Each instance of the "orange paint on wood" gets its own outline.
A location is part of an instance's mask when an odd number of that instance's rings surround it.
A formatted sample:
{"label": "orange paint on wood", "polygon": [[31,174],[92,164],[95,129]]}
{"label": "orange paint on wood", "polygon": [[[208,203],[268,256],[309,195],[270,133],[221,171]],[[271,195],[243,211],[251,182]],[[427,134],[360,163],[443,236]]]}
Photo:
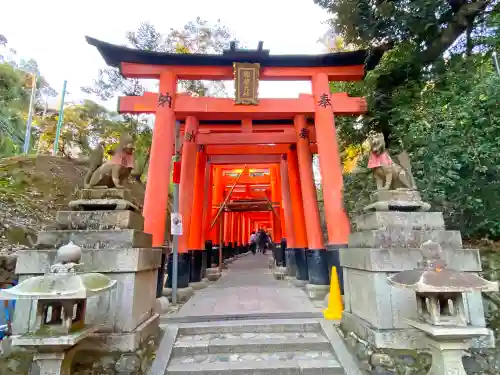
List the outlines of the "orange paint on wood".
{"label": "orange paint on wood", "polygon": [[[191,222],[193,203],[194,183],[197,152],[197,146],[193,138],[184,137],[183,144],[183,153],[181,161],[181,182],[179,188],[179,208],[183,221],[183,234],[179,238],[179,253],[184,253],[192,249],[189,249],[189,239],[191,227]],[[190,134],[197,134],[198,120],[194,117],[191,116],[187,118],[187,129]]]}
{"label": "orange paint on wood", "polygon": [[293,214],[292,203],[291,199],[290,186],[288,172],[288,166],[286,160],[282,159],[280,163],[281,186],[282,188],[282,198],[284,215],[285,229],[286,233],[287,245],[290,248],[297,248],[294,235]]}
{"label": "orange paint on wood", "polygon": [[331,100],[328,76],[324,74],[317,74],[313,77],[312,84],[316,108],[315,118],[318,150],[322,180],[325,212],[326,220],[328,231],[328,243],[336,245],[344,245],[348,243],[348,238],[350,231],[350,227],[347,215],[343,206],[343,183],[342,168],[335,129],[334,114],[328,104]]}
{"label": "orange paint on wood", "polygon": [[289,144],[295,142],[295,134],[291,131],[287,131],[289,132],[275,133],[221,133],[199,134],[197,140],[198,144],[209,145],[234,145],[257,144]]}
{"label": "orange paint on wood", "polygon": [[[233,99],[227,98],[201,97],[194,97],[183,95],[176,95],[175,102],[172,106],[178,119],[183,119],[189,116],[195,116],[200,120],[226,120],[241,117],[249,119],[271,120],[278,119],[289,119],[297,115],[313,116],[315,112],[315,98],[309,94],[300,94],[298,98],[262,98],[257,106],[249,106],[235,105]],[[122,113],[155,113],[157,109],[156,104],[158,94],[147,92],[140,96],[127,96],[119,98],[118,111]],[[331,98],[331,105],[328,109],[338,115],[354,115],[366,113],[367,107],[365,98],[350,97],[345,93],[334,93]]]}
{"label": "orange paint on wood", "polygon": [[205,248],[201,246],[202,239],[203,215],[203,209],[205,197],[205,183],[207,156],[203,150],[199,150],[196,157],[195,175],[194,180],[193,198],[191,220],[189,238],[189,244],[188,246],[189,250],[201,250]]}
{"label": "orange paint on wood", "polygon": [[[222,172],[223,172],[221,167],[214,167],[214,182],[213,187],[212,210],[210,224],[214,220],[219,210],[220,205],[223,203],[224,186],[222,182]],[[212,235],[214,244],[219,244],[222,240],[220,237],[220,220],[218,220],[212,229]]]}
{"label": "orange paint on wood", "polygon": [[298,167],[297,154],[296,150],[289,150],[287,154],[288,173],[293,214],[293,224],[296,247],[299,248],[307,248],[308,244],[305,221],[300,181],[300,176]]}
{"label": "orange paint on wood", "polygon": [[[156,116],[151,149],[149,165],[149,174],[155,177],[148,180],[146,187],[143,215],[144,213],[144,231],[151,234],[154,248],[164,244],[164,234],[166,226],[166,215],[167,211],[171,164],[174,141],[175,117],[174,110],[167,105],[159,107],[156,111]],[[176,89],[176,77],[171,73],[165,72],[160,75],[160,92],[169,92],[174,94]],[[156,95],[156,102],[158,99],[158,95]]]}
{"label": "orange paint on wood", "polygon": [[252,133],[252,119],[245,118],[242,120],[241,131],[244,133]]}
{"label": "orange paint on wood", "polygon": [[[131,78],[158,78],[162,72],[169,71],[176,75],[178,79],[195,80],[234,80],[234,74],[233,67],[229,66],[177,66],[155,65],[128,63],[121,63],[121,73],[124,77]],[[309,80],[315,74],[320,73],[325,74],[331,81],[358,81],[363,79],[365,75],[365,70],[363,65],[358,65],[354,66],[322,67],[262,67],[260,70],[259,80],[287,80],[292,81]]]}
{"label": "orange paint on wood", "polygon": [[307,129],[305,116],[296,116],[294,120],[295,124],[295,128],[297,135],[297,154],[299,170],[305,221],[308,241],[308,249],[316,249],[314,250],[324,249],[323,234],[321,228],[320,216],[317,199],[317,195],[312,166],[312,156],[310,152],[308,134],[303,130]]}
{"label": "orange paint on wood", "polygon": [[[280,197],[280,193],[278,181],[278,174],[275,165],[271,167],[271,202],[275,203],[281,201]],[[274,241],[278,241],[281,237],[280,224],[280,216],[279,218],[280,213],[279,206],[273,207],[275,212],[271,211],[272,217],[271,215],[273,226]]]}
{"label": "orange paint on wood", "polygon": [[[274,145],[206,145],[206,151],[209,156],[222,155],[232,155],[236,156],[243,155],[257,155],[261,156],[274,155],[280,155],[284,154],[288,151],[289,145],[287,144],[278,144]],[[317,153],[317,149],[316,145],[310,145],[311,153]],[[244,162],[239,164],[245,164]]]}
{"label": "orange paint on wood", "polygon": [[[238,184],[269,184],[271,180],[270,176],[259,176],[251,177],[247,175],[246,176],[244,175],[239,179]],[[224,176],[223,181],[224,184],[233,184],[237,181],[237,177]]]}
{"label": "orange paint on wood", "polygon": [[264,163],[271,164],[275,163],[279,161],[279,155],[246,155],[218,155],[210,156],[210,163],[219,165],[222,164],[228,165],[227,164],[239,165],[237,164],[257,164],[259,165]]}
{"label": "orange paint on wood", "polygon": [[202,237],[201,239],[200,248],[205,249],[205,242],[209,240],[214,241],[214,239],[210,230],[211,220],[211,216],[213,193],[213,166],[207,163],[206,167],[205,186],[205,191],[206,193],[204,201],[203,214]]}

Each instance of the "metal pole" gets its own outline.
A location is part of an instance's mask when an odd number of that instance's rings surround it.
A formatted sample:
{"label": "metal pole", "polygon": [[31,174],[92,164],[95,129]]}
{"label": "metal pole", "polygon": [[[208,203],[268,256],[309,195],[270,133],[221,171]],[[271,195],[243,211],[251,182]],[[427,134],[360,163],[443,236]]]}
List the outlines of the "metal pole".
{"label": "metal pole", "polygon": [[32,78],[32,87],[30,99],[29,110],[26,128],[24,143],[23,149],[23,153],[28,153],[30,145],[31,137],[31,131],[33,116],[33,109],[35,100],[36,88],[36,76],[33,74],[31,74]]}
{"label": "metal pole", "polygon": [[[172,258],[172,303],[174,306],[177,302],[177,295],[178,273],[178,235],[174,235],[173,241]],[[180,150],[181,146],[180,137],[180,122],[176,120],[175,131],[175,162],[179,161],[180,157]],[[177,213],[179,209],[179,184],[174,183],[173,206],[173,212]]]}
{"label": "metal pole", "polygon": [[59,112],[59,116],[57,125],[56,132],[55,140],[53,148],[53,156],[57,156],[58,147],[60,135],[63,119],[64,113],[64,102],[66,91],[67,82],[65,79],[63,86],[61,101]]}
{"label": "metal pole", "polygon": [[495,50],[492,54],[492,56],[496,69],[498,75],[500,75],[500,67],[497,56],[496,52]]}
{"label": "metal pole", "polygon": [[222,249],[224,244],[224,219],[223,221],[224,215],[220,215],[219,220],[220,220],[219,229],[220,240],[219,243],[219,250],[218,248],[219,254],[219,270],[222,271],[223,257],[223,253]]}

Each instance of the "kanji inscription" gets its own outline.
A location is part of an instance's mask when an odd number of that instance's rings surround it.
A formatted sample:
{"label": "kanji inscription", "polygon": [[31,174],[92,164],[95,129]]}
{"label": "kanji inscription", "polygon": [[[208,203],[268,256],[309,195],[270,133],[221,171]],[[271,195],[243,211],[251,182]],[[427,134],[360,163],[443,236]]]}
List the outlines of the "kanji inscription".
{"label": "kanji inscription", "polygon": [[318,101],[318,105],[321,107],[325,108],[332,105],[331,102],[329,95],[325,93],[324,93],[320,96],[320,100]]}
{"label": "kanji inscription", "polygon": [[160,107],[164,107],[166,103],[168,106],[168,108],[172,108],[172,96],[168,92],[164,94],[160,93],[158,99],[158,106]]}
{"label": "kanji inscription", "polygon": [[260,68],[260,64],[242,63],[234,63],[235,89],[235,103],[245,105],[258,105],[258,91]]}

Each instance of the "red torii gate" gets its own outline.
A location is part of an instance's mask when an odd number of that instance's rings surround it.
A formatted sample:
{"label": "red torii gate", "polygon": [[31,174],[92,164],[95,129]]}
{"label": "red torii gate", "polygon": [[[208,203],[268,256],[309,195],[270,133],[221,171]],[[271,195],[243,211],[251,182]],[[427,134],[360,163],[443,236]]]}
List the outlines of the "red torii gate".
{"label": "red torii gate", "polygon": [[[144,207],[145,231],[153,234],[153,246],[163,245],[168,197],[169,175],[174,145],[174,127],[177,120],[184,122],[184,137],[181,185],[187,186],[189,178],[193,178],[196,163],[197,145],[203,145],[206,156],[213,164],[280,163],[281,184],[288,188],[290,210],[287,235],[293,238],[295,248],[308,249],[307,255],[314,258],[309,268],[309,283],[321,285],[328,284],[329,271],[327,265],[336,265],[339,270],[338,249],[346,246],[350,227],[343,205],[342,188],[342,171],[334,123],[334,115],[354,115],[366,112],[365,98],[351,98],[345,93],[330,93],[329,81],[355,81],[363,79],[367,70],[374,68],[383,54],[383,50],[331,53],[318,56],[299,55],[291,56],[272,56],[266,50],[243,51],[232,48],[219,55],[177,54],[135,50],[110,44],[87,37],[87,41],[97,48],[108,64],[119,68],[123,77],[159,79],[159,93],[146,93],[142,96],[121,97],[119,101],[119,111],[133,113],[155,113],[156,117],[150,158],[149,175],[155,177],[148,180]],[[178,80],[232,80],[234,75],[233,63],[260,63],[259,76],[260,80],[308,80],[312,82],[313,94],[301,94],[297,99],[261,99],[257,105],[238,105],[231,99],[203,97],[193,97],[188,94],[176,92]],[[315,186],[312,180],[311,151],[319,154],[328,237],[327,253],[320,228]],[[193,193],[187,193],[180,198],[180,212],[191,214]],[[189,250],[189,232],[181,236],[179,252],[183,253]],[[223,125],[227,120],[239,120],[239,125]],[[276,125],[278,120],[292,120],[290,125]],[[184,215],[185,229],[190,227],[190,219]],[[315,118],[311,125],[307,120],[308,116]],[[180,273],[185,272],[184,267],[179,266]],[[305,261],[305,253],[300,260]]]}

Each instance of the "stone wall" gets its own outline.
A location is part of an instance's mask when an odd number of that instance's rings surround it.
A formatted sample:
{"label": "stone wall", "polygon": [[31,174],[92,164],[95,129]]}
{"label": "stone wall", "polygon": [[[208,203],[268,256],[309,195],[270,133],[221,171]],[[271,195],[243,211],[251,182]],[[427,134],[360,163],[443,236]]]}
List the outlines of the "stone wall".
{"label": "stone wall", "polygon": [[[425,351],[407,350],[382,350],[374,348],[351,332],[342,332],[339,328],[339,333],[343,336],[351,352],[356,355],[361,367],[367,374],[376,375],[425,375],[431,365],[431,355]],[[497,343],[495,349],[470,350],[463,359],[463,363],[468,375],[495,375],[500,373],[500,293],[490,293],[483,296],[486,318],[488,327],[494,330]],[[486,246],[481,249],[481,257],[483,270],[482,275],[489,280],[500,280],[500,251]],[[474,244],[474,248],[481,247]]]}
{"label": "stone wall", "polygon": [[12,281],[16,279],[15,271],[17,259],[17,255],[12,253],[0,252],[0,287],[6,284],[10,284]]}
{"label": "stone wall", "polygon": [[151,366],[156,354],[156,350],[161,339],[161,335],[159,334],[142,341],[141,345],[137,351],[128,353],[105,353],[88,350],[79,351],[74,358],[72,368],[72,375],[145,375]]}
{"label": "stone wall", "polygon": [[5,339],[0,341],[0,375],[28,375],[31,365],[33,361],[34,352],[26,350],[15,350],[11,347],[9,339]]}
{"label": "stone wall", "polygon": [[[76,354],[72,364],[71,375],[145,375],[151,366],[156,354],[156,350],[161,339],[162,331],[157,335],[151,336],[142,343],[138,350],[132,353],[107,353],[83,349]],[[0,342],[2,348],[0,351],[0,375],[29,375],[30,369],[33,363],[34,352],[10,347],[8,338]]]}
{"label": "stone wall", "polygon": [[[426,375],[431,367],[431,355],[423,350],[399,350],[385,349],[381,350],[373,347],[367,342],[361,339],[351,332],[343,332],[338,328],[339,333],[345,340],[349,349],[358,359],[360,368],[367,374],[374,375]],[[495,349],[486,349],[482,350],[469,350],[463,358],[463,363],[468,375],[496,375],[500,373],[500,352]]]}

